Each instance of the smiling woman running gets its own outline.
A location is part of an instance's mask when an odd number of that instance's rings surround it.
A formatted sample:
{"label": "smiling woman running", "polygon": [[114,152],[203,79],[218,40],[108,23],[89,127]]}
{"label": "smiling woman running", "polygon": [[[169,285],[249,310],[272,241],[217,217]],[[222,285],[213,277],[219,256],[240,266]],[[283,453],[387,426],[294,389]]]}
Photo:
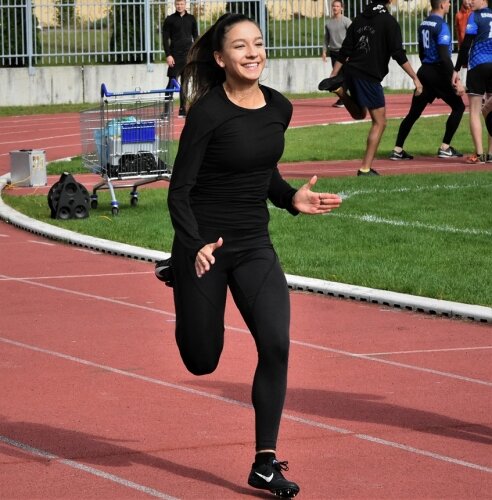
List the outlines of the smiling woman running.
{"label": "smiling woman running", "polygon": [[176,320],[176,338],[182,359],[189,371],[197,375],[210,374],[216,369],[223,348],[226,295],[229,290],[256,343],[258,359],[252,390],[252,400],[255,413],[256,453],[248,481],[249,485],[285,497],[293,497],[300,491],[297,484],[284,478],[282,471],[288,470],[287,463],[276,459],[277,437],[286,391],[289,344],[290,305],[287,283],[268,232],[269,214],[267,200],[293,214],[324,214],[339,206],[341,198],[334,194],[312,192],[316,176],[297,191],[281,178],[277,165],[284,149],[284,135],[292,115],[292,104],[278,92],[258,83],[266,58],[262,33],[255,22],[241,14],[225,14],[192,46],[182,79],[190,107],[180,141],[169,188],[168,203],[175,234],[172,250]]}

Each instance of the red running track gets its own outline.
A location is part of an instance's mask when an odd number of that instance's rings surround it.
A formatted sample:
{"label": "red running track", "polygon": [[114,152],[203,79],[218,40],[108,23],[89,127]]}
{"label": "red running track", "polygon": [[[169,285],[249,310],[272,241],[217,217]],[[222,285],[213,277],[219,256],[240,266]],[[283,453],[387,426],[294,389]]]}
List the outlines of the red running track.
{"label": "red running track", "polygon": [[[120,258],[48,241],[0,222],[0,292],[3,304],[0,319],[0,384],[2,399],[0,418],[0,479],[2,498],[124,499],[133,498],[231,499],[253,497],[266,498],[245,485],[253,450],[253,412],[250,406],[250,388],[255,362],[255,347],[232,303],[226,312],[226,343],[220,366],[213,375],[197,378],[187,373],[181,364],[173,336],[174,318],[171,291],[153,277],[153,264]],[[279,456],[290,461],[289,475],[301,484],[300,498],[379,498],[383,499],[426,498],[487,499],[492,491],[491,362],[491,326],[457,321],[302,293],[292,293],[292,344],[288,395],[280,435]]]}
{"label": "red running track", "polygon": [[[253,342],[231,302],[226,312],[226,343],[220,366],[214,374],[197,379],[182,367],[173,337],[174,317],[171,291],[154,278],[152,263],[120,258],[46,240],[0,222],[0,387],[2,402],[0,417],[0,498],[13,499],[167,498],[202,499],[268,498],[246,486],[253,448],[253,412],[250,405],[250,389],[256,358]],[[300,498],[393,499],[427,498],[486,499],[492,490],[491,326],[424,315],[362,303],[292,291],[292,344],[288,393],[279,442],[279,458],[290,460],[289,476],[301,484]],[[71,156],[74,145],[64,149],[46,147],[48,155]],[[57,132],[76,142],[67,123]],[[38,125],[37,135],[47,134],[50,127]]]}
{"label": "red running track", "polygon": [[[58,115],[45,115],[6,117],[0,117],[0,175],[10,172],[10,163],[9,152],[18,149],[41,149],[46,151],[46,157],[48,161],[81,155],[80,132],[80,115],[76,113],[66,113]],[[325,124],[337,122],[350,121],[350,117],[344,108],[333,108],[334,98],[329,97],[321,99],[305,99],[293,101],[294,111],[291,126],[296,127],[318,124]],[[386,96],[388,118],[404,117],[410,107],[411,94],[392,94]],[[309,164],[305,168],[310,169],[314,166],[321,176],[324,169],[335,170],[337,175],[353,175],[354,169],[358,167],[359,162],[318,162]],[[432,159],[417,159],[413,162],[406,162],[398,167],[400,173],[415,170],[422,171],[422,161],[428,170],[435,164],[441,169],[447,169],[449,162]],[[448,114],[448,107],[439,100],[426,109],[424,114]],[[390,173],[395,167],[395,163],[384,160],[377,160],[378,169],[382,168],[382,174],[388,167]],[[174,121],[175,127],[175,137],[178,137],[184,122],[176,116]]]}

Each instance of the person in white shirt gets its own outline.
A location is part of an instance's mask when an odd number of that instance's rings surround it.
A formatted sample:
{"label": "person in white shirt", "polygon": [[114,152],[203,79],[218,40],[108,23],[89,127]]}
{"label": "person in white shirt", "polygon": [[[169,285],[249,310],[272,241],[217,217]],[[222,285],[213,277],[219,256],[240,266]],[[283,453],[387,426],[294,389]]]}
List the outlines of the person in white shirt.
{"label": "person in white shirt", "polygon": [[[326,22],[325,27],[324,46],[323,44],[322,58],[323,62],[327,62],[327,55],[329,55],[333,67],[337,59],[340,48],[345,37],[347,30],[351,23],[351,20],[347,17],[343,15],[344,5],[342,0],[333,0],[331,5],[332,11],[332,15]],[[340,99],[332,106],[337,107],[342,107],[344,106]]]}

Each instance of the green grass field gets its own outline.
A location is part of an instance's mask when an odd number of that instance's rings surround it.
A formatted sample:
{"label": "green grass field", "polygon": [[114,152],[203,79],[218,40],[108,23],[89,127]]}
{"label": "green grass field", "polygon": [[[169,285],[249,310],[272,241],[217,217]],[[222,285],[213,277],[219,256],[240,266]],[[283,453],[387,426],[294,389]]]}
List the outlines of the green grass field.
{"label": "green grass field", "polygon": [[[315,217],[303,216],[293,217],[286,212],[271,207],[271,235],[287,273],[453,301],[492,306],[492,220],[491,216],[492,172],[469,172],[458,174],[440,174],[388,176],[361,179],[356,177],[330,178],[318,180],[317,190],[340,193],[344,200],[340,209],[326,216]],[[170,251],[173,233],[166,204],[167,190],[163,189],[141,190],[138,207],[130,207],[129,190],[116,191],[121,210],[117,217],[111,216],[109,192],[100,192],[99,205],[87,219],[62,221],[50,219],[46,196],[35,195],[26,197],[9,196],[8,190],[4,192],[4,200],[16,209],[40,220],[82,233],[153,249]],[[298,186],[305,180],[294,180],[293,184]]]}
{"label": "green grass field", "polygon": [[[315,190],[340,193],[345,199],[340,209],[324,217],[293,216],[271,206],[271,235],[287,273],[460,302],[492,306],[492,172],[449,174],[386,176],[367,178],[348,177],[320,179]],[[130,207],[129,190],[116,190],[120,211],[116,218],[111,215],[109,192],[99,191],[99,208],[91,210],[89,219],[63,221],[51,219],[46,196],[35,195],[24,197],[9,196],[9,190],[4,190],[4,201],[16,209],[42,221],[86,234],[148,248],[170,251],[173,233],[166,204],[167,191],[163,189],[141,189],[138,207]],[[355,123],[350,125],[334,125],[288,129],[286,136],[286,147],[281,162],[348,159],[357,159],[362,156],[369,123]],[[416,155],[434,156],[439,145],[447,116],[420,119],[406,141],[405,149]],[[386,157],[393,146],[400,120],[389,120],[377,156]],[[48,173],[53,174],[86,172],[79,157],[70,162],[53,162],[48,167]],[[464,153],[472,153],[466,114],[452,144]],[[0,114],[62,111],[57,106],[34,109],[0,109]],[[306,179],[299,179],[291,182],[299,187]],[[64,111],[77,111],[76,105]]]}

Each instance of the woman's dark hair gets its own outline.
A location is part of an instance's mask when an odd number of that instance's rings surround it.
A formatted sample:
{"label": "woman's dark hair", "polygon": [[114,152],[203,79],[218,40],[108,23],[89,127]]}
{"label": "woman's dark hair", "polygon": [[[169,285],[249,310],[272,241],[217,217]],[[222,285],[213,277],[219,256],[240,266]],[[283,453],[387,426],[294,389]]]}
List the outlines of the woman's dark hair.
{"label": "woman's dark hair", "polygon": [[201,37],[196,40],[189,52],[186,65],[181,76],[181,84],[190,106],[207,93],[215,86],[222,84],[226,78],[224,69],[217,64],[214,57],[214,52],[222,50],[225,36],[230,29],[236,24],[246,21],[251,22],[258,26],[254,20],[242,14],[236,14],[226,13],[219,18]]}

